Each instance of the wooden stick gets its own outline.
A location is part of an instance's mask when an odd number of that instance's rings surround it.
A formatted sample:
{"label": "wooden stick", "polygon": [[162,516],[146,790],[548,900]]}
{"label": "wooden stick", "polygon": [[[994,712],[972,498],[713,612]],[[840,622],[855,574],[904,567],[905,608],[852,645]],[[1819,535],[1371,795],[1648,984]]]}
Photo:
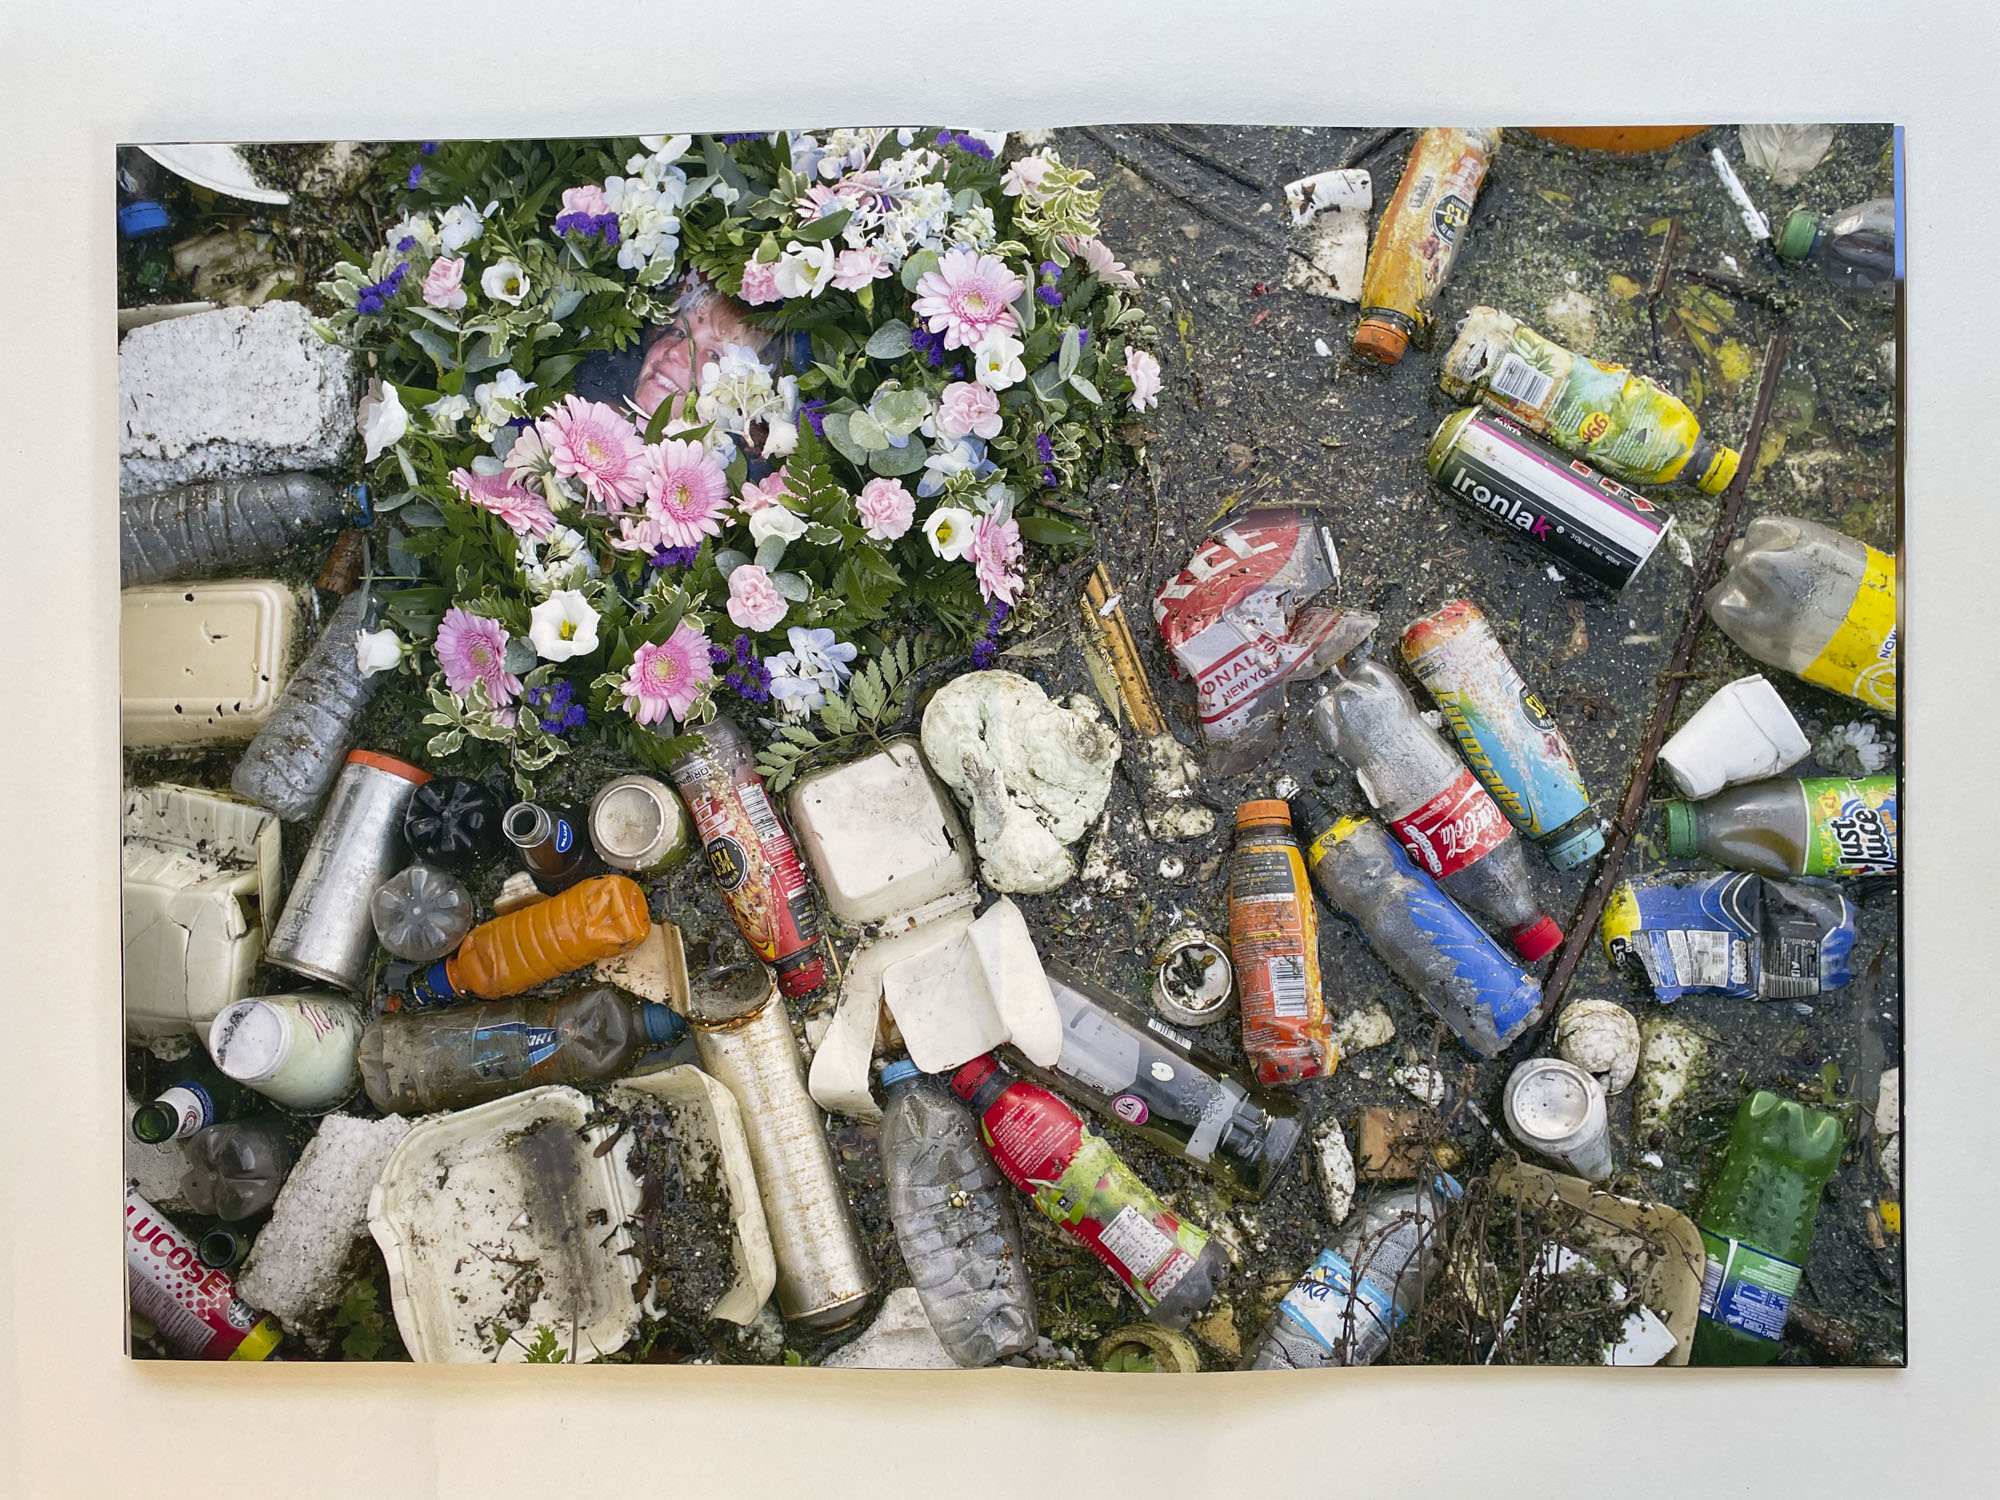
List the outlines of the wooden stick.
{"label": "wooden stick", "polygon": [[1100,563],[1086,580],[1080,599],[1080,612],[1117,680],[1121,697],[1136,736],[1149,740],[1169,731],[1143,667],[1122,606],[1115,598],[1106,569]]}

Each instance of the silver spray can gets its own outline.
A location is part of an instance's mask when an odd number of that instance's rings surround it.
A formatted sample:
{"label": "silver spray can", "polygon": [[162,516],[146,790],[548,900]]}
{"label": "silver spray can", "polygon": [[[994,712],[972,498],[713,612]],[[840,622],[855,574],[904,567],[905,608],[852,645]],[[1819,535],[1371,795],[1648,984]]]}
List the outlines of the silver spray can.
{"label": "silver spray can", "polygon": [[268,961],[353,993],[361,987],[375,940],[371,903],[375,891],[408,863],[403,831],[404,815],[417,788],[431,778],[409,762],[369,750],[350,752],[265,952]]}
{"label": "silver spray can", "polygon": [[739,1106],[776,1261],[776,1297],[781,1315],[815,1330],[836,1329],[858,1318],[879,1279],[854,1218],[825,1134],[822,1116],[808,1094],[799,1046],[769,970],[753,959],[745,964],[707,970],[695,980],[689,1015],[702,1068],[730,1090]]}
{"label": "silver spray can", "polygon": [[1512,1134],[1530,1150],[1593,1182],[1610,1177],[1613,1163],[1608,1128],[1608,1111],[1605,1090],[1594,1076],[1560,1058],[1540,1057],[1523,1062],[1508,1079],[1503,1100],[1505,1118]]}

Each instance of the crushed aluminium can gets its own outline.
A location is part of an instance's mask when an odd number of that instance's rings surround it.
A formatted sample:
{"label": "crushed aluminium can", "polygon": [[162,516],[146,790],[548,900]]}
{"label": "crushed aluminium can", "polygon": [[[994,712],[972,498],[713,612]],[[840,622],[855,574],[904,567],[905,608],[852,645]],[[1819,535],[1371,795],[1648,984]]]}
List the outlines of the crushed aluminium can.
{"label": "crushed aluminium can", "polygon": [[1426,460],[1431,478],[1446,492],[1500,526],[1512,528],[1561,563],[1616,591],[1628,585],[1661,543],[1673,523],[1655,504],[1578,459],[1571,459],[1536,437],[1514,419],[1484,408],[1468,408],[1444,419],[1431,443]]}
{"label": "crushed aluminium can", "polygon": [[1710,876],[1692,881],[1625,882],[1614,891],[1600,926],[1605,952],[1614,969],[1633,962],[1643,969],[1658,1001],[1672,1001],[1691,990],[1713,991],[1741,998],[1798,999],[1843,987],[1850,981],[1849,959],[1857,936],[1855,907],[1836,890],[1739,873]]}

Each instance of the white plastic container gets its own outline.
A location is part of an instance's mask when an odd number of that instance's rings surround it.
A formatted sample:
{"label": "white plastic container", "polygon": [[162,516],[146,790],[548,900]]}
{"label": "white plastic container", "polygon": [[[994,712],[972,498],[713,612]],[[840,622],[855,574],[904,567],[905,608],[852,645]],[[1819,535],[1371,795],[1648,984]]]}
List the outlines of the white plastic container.
{"label": "white plastic container", "polygon": [[[520,1362],[540,1325],[552,1329],[566,1361],[589,1362],[624,1346],[645,1311],[630,1290],[640,1269],[626,1234],[607,1232],[637,1211],[640,1189],[629,1168],[629,1149],[595,1153],[610,1132],[602,1127],[584,1132],[591,1101],[575,1089],[555,1084],[420,1122],[390,1156],[369,1198],[369,1229],[384,1254],[399,1332],[413,1359],[422,1362]],[[665,1103],[689,1162],[708,1141],[722,1157],[724,1190],[730,1195],[737,1280],[716,1306],[715,1315],[743,1324],[752,1320],[775,1284],[775,1270],[733,1099],[696,1069],[681,1067],[621,1086]],[[516,1278],[526,1264],[541,1277],[539,1287],[524,1288]]]}
{"label": "white plastic container", "polygon": [[1704,800],[1729,785],[1776,776],[1810,755],[1811,743],[1776,690],[1758,673],[1735,680],[1720,689],[1663,745],[1658,759],[1685,798]]}
{"label": "white plastic container", "polygon": [[124,990],[127,1034],[140,1040],[204,1032],[223,1007],[247,994],[264,945],[266,914],[277,911],[282,874],[280,821],[265,809],[195,789],[166,785],[128,791],[123,822]]}
{"label": "white plastic container", "polygon": [[142,586],[124,590],[121,597],[121,722],[127,748],[151,748],[247,740],[261,727],[288,679],[299,611],[295,596],[282,584],[269,580],[239,579],[212,582]]}
{"label": "white plastic container", "polygon": [[1502,1101],[1507,1125],[1517,1139],[1535,1153],[1556,1162],[1589,1181],[1601,1181],[1611,1175],[1612,1163],[1606,1094],[1594,1076],[1560,1058],[1540,1057],[1523,1062],[1509,1078]]}
{"label": "white plastic container", "polygon": [[296,992],[237,1000],[217,1014],[207,1034],[208,1050],[221,1072],[288,1108],[307,1113],[327,1112],[352,1096],[361,1083],[356,1054],[364,1023],[355,1003],[331,992]]}
{"label": "white plastic container", "polygon": [[800,851],[811,864],[829,913],[841,923],[899,925],[889,920],[970,887],[974,877],[971,846],[952,804],[927,769],[915,738],[898,737],[877,753],[807,775],[788,793],[787,806]]}

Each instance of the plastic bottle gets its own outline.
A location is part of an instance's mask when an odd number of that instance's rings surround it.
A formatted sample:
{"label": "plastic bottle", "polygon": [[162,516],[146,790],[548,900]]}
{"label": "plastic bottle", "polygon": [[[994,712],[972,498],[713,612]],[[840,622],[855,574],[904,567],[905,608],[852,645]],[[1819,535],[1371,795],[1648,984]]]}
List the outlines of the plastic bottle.
{"label": "plastic bottle", "polygon": [[650,1046],[670,1044],[686,1032],[686,1023],[665,1005],[639,1001],[603,985],[556,998],[518,998],[475,1007],[457,1007],[422,1013],[390,1013],[374,1019],[360,1041],[358,1060],[368,1097],[382,1112],[409,1115],[470,1106],[544,1084],[594,1085],[623,1076]]}
{"label": "plastic bottle", "polygon": [[1322,1250],[1298,1282],[1284,1296],[1270,1322],[1248,1348],[1241,1368],[1257,1370],[1361,1366],[1373,1363],[1387,1348],[1394,1331],[1421,1303],[1444,1258],[1446,1239],[1442,1222],[1446,1204],[1462,1195],[1457,1182],[1445,1175],[1427,1187],[1397,1192],[1372,1203],[1334,1249]]}
{"label": "plastic bottle", "polygon": [[1784,516],[1758,516],[1725,552],[1726,573],[1704,598],[1705,607],[1717,627],[1750,656],[1891,714],[1897,711],[1898,640],[1895,557],[1815,522]]}
{"label": "plastic bottle", "polygon": [[412,864],[378,887],[370,901],[370,913],[376,936],[386,950],[402,960],[422,962],[436,960],[456,949],[471,929],[474,906],[470,893],[458,879],[424,863]]}
{"label": "plastic bottle", "polygon": [[144,496],[121,498],[121,585],[201,579],[267,562],[297,543],[337,529],[343,522],[368,512],[367,490],[361,486],[340,486],[312,472],[285,473],[203,481]]}
{"label": "plastic bottle", "polygon": [[1438,704],[1458,740],[1462,754],[1517,830],[1539,843],[1555,868],[1570,869],[1598,855],[1605,841],[1573,752],[1553,717],[1516,671],[1480,610],[1467,600],[1455,600],[1406,627],[1401,644],[1404,659]]}
{"label": "plastic bottle", "polygon": [[1323,747],[1354,769],[1360,787],[1415,863],[1457,902],[1497,922],[1529,963],[1543,958],[1562,943],[1562,931],[1540,908],[1534,897],[1521,844],[1502,812],[1474,774],[1422,720],[1415,702],[1400,680],[1381,664],[1369,660],[1357,666],[1320,697],[1312,712],[1313,728]]}
{"label": "plastic bottle", "polygon": [[1740,454],[1703,436],[1695,413],[1661,386],[1622,367],[1585,359],[1539,334],[1508,314],[1484,305],[1470,311],[1442,364],[1440,389],[1457,400],[1479,400],[1508,413],[1526,427],[1613,477],[1632,483],[1659,484],[1680,480],[1710,494],[1726,490],[1739,464]]}
{"label": "plastic bottle", "polygon": [[178,1080],[135,1111],[130,1124],[135,1139],[153,1144],[186,1139],[218,1122],[241,1119],[264,1107],[263,1096],[219,1071],[203,1053],[190,1055]]}
{"label": "plastic bottle", "polygon": [[921,1073],[913,1062],[903,1059],[888,1064],[880,1077],[887,1097],[880,1129],[880,1151],[887,1178],[889,1209],[902,1255],[933,1330],[960,1367],[980,1368],[1032,1348],[1037,1338],[1035,1307],[1011,1191],[981,1144],[978,1126],[964,1105],[940,1079]]}
{"label": "plastic bottle", "polygon": [[135,239],[161,232],[169,226],[170,218],[164,206],[158,201],[164,184],[163,171],[152,159],[135,147],[120,147],[116,155],[117,224],[122,238]]}
{"label": "plastic bottle", "polygon": [[1339,818],[1303,798],[1295,806],[1295,816],[1308,841],[1305,854],[1314,881],[1329,903],[1357,924],[1379,958],[1483,1058],[1496,1056],[1536,1019],[1543,999],[1539,983],[1501,950],[1489,935],[1423,872],[1377,822],[1362,818]]}
{"label": "plastic bottle", "polygon": [[187,1166],[180,1188],[192,1211],[227,1221],[245,1220],[271,1206],[294,1162],[283,1121],[268,1117],[215,1125],[196,1134],[183,1149]]}
{"label": "plastic bottle", "polygon": [[1023,1063],[1024,1071],[1161,1149],[1188,1161],[1236,1192],[1261,1198],[1270,1191],[1304,1135],[1298,1102],[1289,1094],[1259,1088],[1185,1032],[1053,963],[1044,968],[1063,1023],[1062,1050],[1050,1069]]}
{"label": "plastic bottle", "polygon": [[322,633],[236,765],[230,784],[235,793],[275,812],[284,822],[305,822],[317,811],[352,747],[361,715],[390,674],[362,675],[355,648],[356,634],[374,625],[379,604],[365,588],[346,597],[330,616]]}
{"label": "plastic bottle", "polygon": [[1893,198],[1876,198],[1819,218],[1806,210],[1793,211],[1780,232],[1775,247],[1780,259],[1796,263],[1811,259],[1843,289],[1892,299],[1896,275],[1896,212]]}
{"label": "plastic bottle", "polygon": [[521,801],[508,808],[502,820],[502,831],[541,890],[552,895],[568,888],[591,873],[602,873],[601,862],[596,861],[580,820],[567,810],[553,812],[533,802]]}
{"label": "plastic bottle", "polygon": [[1000,1170],[1017,1189],[1029,1193],[1043,1215],[1086,1245],[1128,1288],[1149,1320],[1174,1331],[1185,1327],[1212,1298],[1227,1258],[1206,1232],[1181,1220],[1064,1101],[1049,1091],[1018,1077],[989,1054],[969,1061],[953,1076],[952,1089],[980,1116],[982,1137]]}
{"label": "plastic bottle", "polygon": [[1793,1295],[1803,1275],[1820,1198],[1842,1152],[1842,1129],[1838,1117],[1760,1089],[1740,1105],[1721,1166],[1696,1219],[1708,1255],[1691,1358],[1696,1365],[1747,1365],[1768,1363],[1777,1354]]}
{"label": "plastic bottle", "polygon": [[1675,858],[1699,856],[1725,866],[1775,877],[1798,875],[1839,877],[1895,873],[1899,863],[1898,782],[1892,775],[1856,779],[1818,778],[1768,780],[1734,787],[1702,802],[1672,801],[1664,804],[1668,855]]}
{"label": "plastic bottle", "polygon": [[498,798],[480,782],[461,777],[434,778],[417,789],[405,813],[404,836],[411,854],[417,859],[444,870],[462,871],[497,855],[503,844],[501,826],[503,815]]}
{"label": "plastic bottle", "polygon": [[1491,157],[1500,148],[1499,128],[1431,128],[1417,138],[1395,193],[1378,224],[1362,287],[1361,316],[1354,339],[1355,353],[1390,365],[1400,360],[1411,338],[1430,326],[1434,302],[1455,258]]}
{"label": "plastic bottle", "polygon": [[1229,888],[1230,955],[1237,981],[1244,1047],[1262,1084],[1294,1083],[1332,1073],[1338,1060],[1322,996],[1317,953],[1317,921],[1309,881],[1284,801],[1259,799],[1239,806]]}
{"label": "plastic bottle", "polygon": [[629,950],[644,939],[652,927],[643,890],[622,874],[589,879],[556,896],[507,913],[472,929],[456,953],[409,977],[409,998],[417,1005],[442,1004],[466,994],[494,1000],[512,996],[597,961]]}
{"label": "plastic bottle", "polygon": [[346,997],[326,992],[301,992],[248,998],[231,1003],[213,1018],[206,1040],[210,1055],[223,1072],[284,1107],[304,1113],[324,1113],[349,1099],[360,1082],[354,1057],[364,1025],[357,1005]]}

